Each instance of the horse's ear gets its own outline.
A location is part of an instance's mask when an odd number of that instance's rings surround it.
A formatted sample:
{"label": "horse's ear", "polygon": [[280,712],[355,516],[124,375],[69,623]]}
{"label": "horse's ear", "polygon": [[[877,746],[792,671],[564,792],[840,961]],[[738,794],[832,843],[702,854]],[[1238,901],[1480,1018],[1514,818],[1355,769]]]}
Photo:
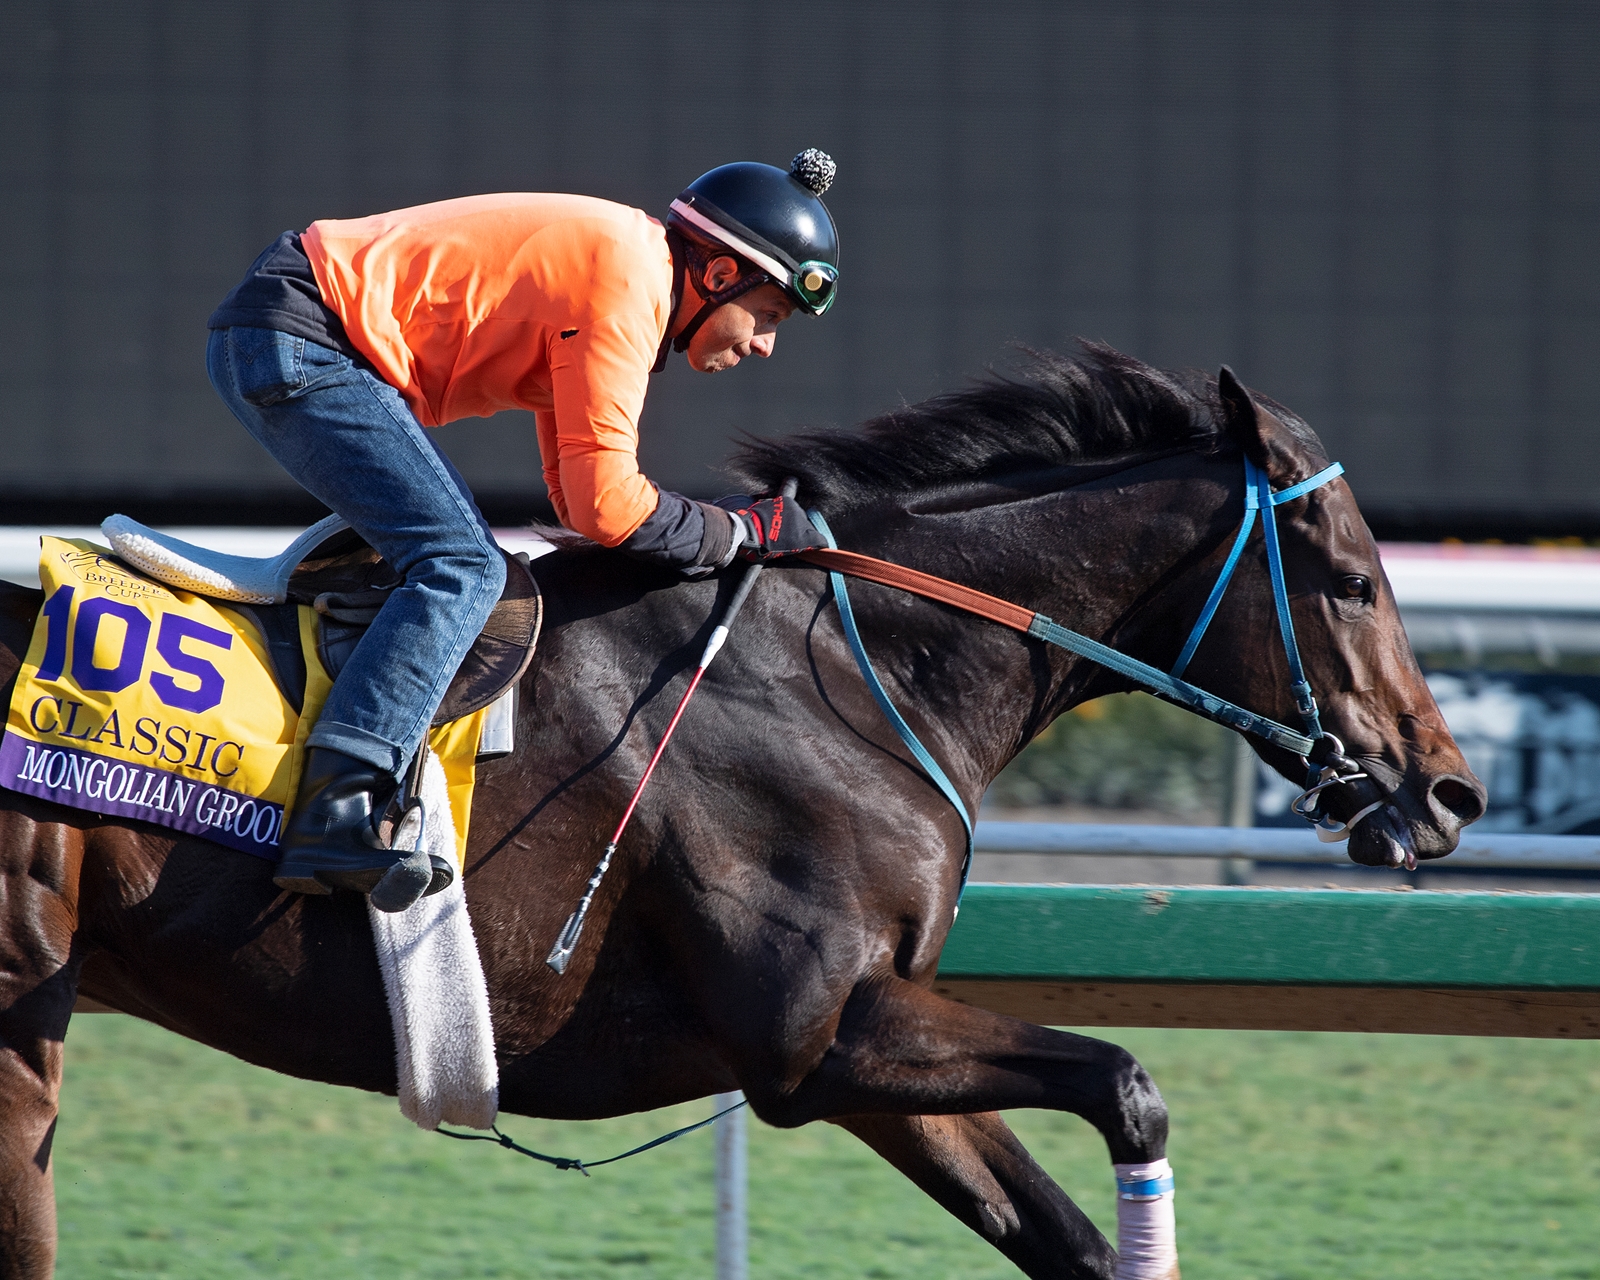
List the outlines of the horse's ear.
{"label": "horse's ear", "polygon": [[1227,432],[1240,446],[1248,458],[1270,476],[1281,479],[1295,470],[1298,453],[1297,444],[1285,425],[1274,415],[1255,403],[1249,392],[1228,366],[1223,365],[1218,376],[1218,392]]}

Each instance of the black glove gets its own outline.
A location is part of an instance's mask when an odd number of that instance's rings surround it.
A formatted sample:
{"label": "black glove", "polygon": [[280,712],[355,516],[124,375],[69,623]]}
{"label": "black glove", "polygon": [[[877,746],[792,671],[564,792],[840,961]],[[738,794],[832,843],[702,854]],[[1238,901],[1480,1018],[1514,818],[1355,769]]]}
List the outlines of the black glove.
{"label": "black glove", "polygon": [[804,510],[796,500],[779,496],[756,500],[747,495],[734,495],[716,500],[715,505],[734,512],[744,524],[746,534],[739,548],[748,559],[763,560],[828,546],[826,541],[811,523]]}

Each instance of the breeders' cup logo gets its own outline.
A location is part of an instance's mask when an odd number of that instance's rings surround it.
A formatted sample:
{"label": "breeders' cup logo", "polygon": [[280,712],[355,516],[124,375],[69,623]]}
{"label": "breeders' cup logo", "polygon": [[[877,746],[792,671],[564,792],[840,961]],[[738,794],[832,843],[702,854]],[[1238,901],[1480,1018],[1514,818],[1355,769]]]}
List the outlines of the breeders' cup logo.
{"label": "breeders' cup logo", "polygon": [[73,551],[61,553],[60,559],[81,581],[95,585],[107,595],[133,599],[173,599],[172,593],[152,582],[131,573],[118,562],[93,551]]}

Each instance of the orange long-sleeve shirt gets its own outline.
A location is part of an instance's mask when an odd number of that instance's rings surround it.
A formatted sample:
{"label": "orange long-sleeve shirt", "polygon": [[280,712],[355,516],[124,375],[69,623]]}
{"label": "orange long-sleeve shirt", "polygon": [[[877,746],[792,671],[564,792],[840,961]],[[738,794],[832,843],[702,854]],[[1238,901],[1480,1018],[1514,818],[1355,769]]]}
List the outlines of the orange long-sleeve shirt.
{"label": "orange long-sleeve shirt", "polygon": [[454,199],[359,219],[315,221],[300,237],[325,303],[341,318],[351,342],[402,395],[424,427],[517,407],[535,411],[543,475],[562,523],[607,546],[623,542],[655,509],[659,494],[637,468],[637,425],[651,370],[671,319],[672,264],[663,226],[637,209],[590,197],[553,194],[499,194]]}

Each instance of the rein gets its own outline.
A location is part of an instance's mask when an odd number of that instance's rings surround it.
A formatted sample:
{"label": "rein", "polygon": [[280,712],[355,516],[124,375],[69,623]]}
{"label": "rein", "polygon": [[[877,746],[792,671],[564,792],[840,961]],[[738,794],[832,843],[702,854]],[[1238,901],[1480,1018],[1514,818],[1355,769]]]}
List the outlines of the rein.
{"label": "rein", "polygon": [[587,1162],[577,1158],[551,1156],[520,1145],[494,1125],[490,1126],[492,1135],[479,1133],[462,1132],[436,1127],[434,1132],[455,1140],[493,1142],[503,1148],[538,1161],[549,1164],[561,1171],[575,1169],[586,1177],[591,1177],[590,1170],[637,1155],[704,1128],[736,1110],[747,1105],[747,1100],[742,1100],[703,1120],[665,1134],[617,1155],[600,1160]]}
{"label": "rein", "polygon": [[[848,597],[846,574],[947,604],[1064,649],[1114,671],[1160,697],[1209,720],[1303,757],[1309,770],[1306,788],[1293,804],[1294,811],[1317,826],[1319,837],[1329,842],[1348,838],[1350,827],[1378,806],[1373,804],[1342,825],[1318,815],[1315,806],[1322,790],[1367,776],[1345,754],[1341,740],[1322,728],[1316,700],[1305,674],[1294,633],[1274,509],[1317,489],[1344,473],[1338,462],[1283,490],[1272,491],[1267,473],[1245,458],[1245,512],[1229,556],[1170,674],[1059,624],[1046,615],[960,584],[877,558],[839,549],[824,518],[815,510],[807,513],[829,547],[800,553],[797,558],[828,570],[846,639],[872,695],[901,740],[960,815],[967,830],[967,853],[962,872],[963,888],[972,857],[972,820],[956,789],[892,704],[866,653]],[[1272,591],[1301,727],[1300,731],[1235,705],[1182,679],[1230,584],[1257,517],[1261,512]]]}

